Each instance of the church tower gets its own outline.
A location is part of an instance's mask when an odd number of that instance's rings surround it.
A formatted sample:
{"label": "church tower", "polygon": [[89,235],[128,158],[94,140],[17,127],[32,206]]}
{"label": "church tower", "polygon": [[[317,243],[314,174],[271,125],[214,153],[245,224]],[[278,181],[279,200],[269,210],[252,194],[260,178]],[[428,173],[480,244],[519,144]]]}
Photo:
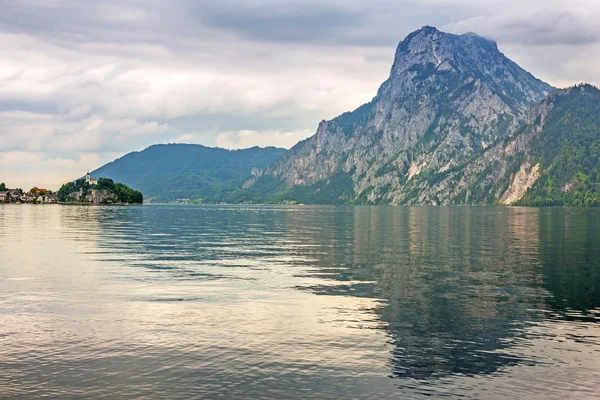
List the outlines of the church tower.
{"label": "church tower", "polygon": [[86,174],[86,182],[89,183],[90,183],[91,179],[90,173],[88,169],[88,172]]}

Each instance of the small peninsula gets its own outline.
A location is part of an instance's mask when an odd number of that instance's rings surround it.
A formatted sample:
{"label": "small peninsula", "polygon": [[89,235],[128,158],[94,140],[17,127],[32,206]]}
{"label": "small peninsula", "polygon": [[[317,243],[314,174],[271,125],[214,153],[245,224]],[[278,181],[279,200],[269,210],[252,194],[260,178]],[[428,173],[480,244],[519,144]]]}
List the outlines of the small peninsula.
{"label": "small peninsula", "polygon": [[89,171],[85,177],[65,184],[58,190],[57,194],[59,202],[65,204],[100,205],[139,204],[143,204],[143,194],[121,183],[115,183],[112,179],[106,178],[95,179],[91,177]]}

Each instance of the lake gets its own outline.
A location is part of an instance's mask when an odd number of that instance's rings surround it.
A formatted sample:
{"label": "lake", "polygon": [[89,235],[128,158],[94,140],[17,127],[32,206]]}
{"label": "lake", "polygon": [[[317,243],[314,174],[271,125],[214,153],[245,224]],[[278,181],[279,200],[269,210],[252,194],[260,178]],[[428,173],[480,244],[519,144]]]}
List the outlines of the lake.
{"label": "lake", "polygon": [[234,206],[151,205],[123,207],[0,205],[0,398],[188,399],[193,398],[337,399],[364,398],[388,399],[434,398],[535,399],[598,398],[600,391],[600,210],[549,208]]}

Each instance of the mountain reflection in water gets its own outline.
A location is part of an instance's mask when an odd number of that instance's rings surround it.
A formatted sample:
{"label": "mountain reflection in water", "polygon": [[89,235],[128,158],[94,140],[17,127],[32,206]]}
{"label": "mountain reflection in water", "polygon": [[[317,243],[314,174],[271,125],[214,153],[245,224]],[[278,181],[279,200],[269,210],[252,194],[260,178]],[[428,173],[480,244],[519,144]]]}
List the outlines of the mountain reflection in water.
{"label": "mountain reflection in water", "polygon": [[600,383],[600,249],[600,218],[596,210],[497,208],[222,206],[147,206],[126,208],[34,207],[0,207],[0,249],[5,258],[0,270],[0,312],[4,323],[0,330],[0,385],[9,397],[159,397],[352,398],[365,397],[388,398],[450,395],[477,398],[593,398]]}

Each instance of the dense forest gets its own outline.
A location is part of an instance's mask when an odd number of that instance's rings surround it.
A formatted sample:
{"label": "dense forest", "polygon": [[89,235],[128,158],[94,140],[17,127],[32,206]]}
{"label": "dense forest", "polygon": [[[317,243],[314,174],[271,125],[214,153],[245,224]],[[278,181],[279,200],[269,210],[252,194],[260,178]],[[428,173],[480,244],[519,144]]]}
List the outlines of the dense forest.
{"label": "dense forest", "polygon": [[535,184],[517,204],[531,206],[562,206],[593,207],[600,206],[600,90],[590,85],[580,85],[567,91],[555,94],[552,102],[553,108],[549,114],[542,132],[535,137],[531,145],[530,156],[535,162],[539,162],[542,174]]}

